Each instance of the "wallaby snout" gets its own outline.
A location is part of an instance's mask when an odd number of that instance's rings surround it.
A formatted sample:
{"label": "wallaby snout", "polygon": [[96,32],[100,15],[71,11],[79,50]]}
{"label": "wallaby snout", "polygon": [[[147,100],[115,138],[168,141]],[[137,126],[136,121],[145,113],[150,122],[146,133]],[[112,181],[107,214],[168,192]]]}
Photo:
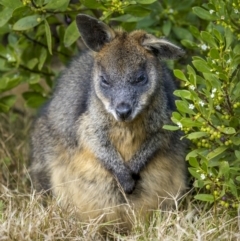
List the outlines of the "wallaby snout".
{"label": "wallaby snout", "polygon": [[121,103],[117,105],[116,109],[116,113],[120,120],[123,121],[128,120],[128,119],[130,116],[132,112],[132,108],[131,105],[125,102],[121,102]]}

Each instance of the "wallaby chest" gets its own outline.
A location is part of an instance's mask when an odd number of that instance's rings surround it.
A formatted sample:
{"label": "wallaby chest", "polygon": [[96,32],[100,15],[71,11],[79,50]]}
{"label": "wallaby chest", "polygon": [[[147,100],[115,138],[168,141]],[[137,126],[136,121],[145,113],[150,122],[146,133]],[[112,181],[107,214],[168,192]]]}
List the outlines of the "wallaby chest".
{"label": "wallaby chest", "polygon": [[136,123],[128,124],[130,123],[125,123],[117,124],[111,127],[109,131],[109,138],[112,144],[120,154],[124,161],[128,162],[140,148],[146,137],[146,132],[144,127],[144,123],[140,120],[138,120],[134,122]]}

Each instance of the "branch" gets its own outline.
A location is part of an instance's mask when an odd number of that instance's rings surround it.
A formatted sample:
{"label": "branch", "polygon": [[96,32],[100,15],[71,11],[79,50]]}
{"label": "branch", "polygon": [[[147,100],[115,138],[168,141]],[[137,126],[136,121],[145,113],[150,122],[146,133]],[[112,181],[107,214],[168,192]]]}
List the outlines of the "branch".
{"label": "branch", "polygon": [[[53,73],[49,73],[36,70],[31,69],[21,64],[18,66],[22,69],[29,71],[29,72],[41,74],[47,76],[54,76],[54,74]],[[5,57],[0,55],[0,58],[5,60],[9,60]]]}
{"label": "branch", "polygon": [[[24,33],[22,33],[23,36],[34,43],[38,44],[38,45],[42,46],[47,49],[48,49],[48,46],[34,39],[33,39],[26,34]],[[66,57],[71,57],[69,55],[54,49],[53,48],[53,52],[58,53]]]}

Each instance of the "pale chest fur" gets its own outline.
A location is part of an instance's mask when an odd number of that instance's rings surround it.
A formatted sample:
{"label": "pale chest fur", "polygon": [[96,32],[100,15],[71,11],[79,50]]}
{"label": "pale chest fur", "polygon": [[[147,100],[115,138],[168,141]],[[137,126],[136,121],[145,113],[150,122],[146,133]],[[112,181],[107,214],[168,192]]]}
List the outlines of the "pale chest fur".
{"label": "pale chest fur", "polygon": [[129,161],[141,146],[146,137],[146,133],[145,130],[144,125],[139,119],[132,124],[130,125],[127,123],[123,123],[115,125],[110,129],[109,134],[109,140],[110,138],[112,144],[120,154],[124,161]]}

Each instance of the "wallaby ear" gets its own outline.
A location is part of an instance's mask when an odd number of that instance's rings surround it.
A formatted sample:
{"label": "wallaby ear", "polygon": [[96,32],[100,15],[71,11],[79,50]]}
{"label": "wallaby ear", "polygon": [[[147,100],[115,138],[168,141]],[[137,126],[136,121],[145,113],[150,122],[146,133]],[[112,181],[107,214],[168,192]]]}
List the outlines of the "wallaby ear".
{"label": "wallaby ear", "polygon": [[163,38],[161,38],[159,39],[154,36],[150,34],[146,34],[142,42],[142,46],[154,52],[159,58],[164,59],[176,59],[184,55],[185,53],[185,51],[179,47],[166,40]]}
{"label": "wallaby ear", "polygon": [[108,26],[104,23],[99,20],[84,14],[78,14],[76,18],[76,22],[80,33],[83,40],[87,47],[94,51],[98,52],[105,44],[113,40],[115,36],[115,35],[114,31]]}

